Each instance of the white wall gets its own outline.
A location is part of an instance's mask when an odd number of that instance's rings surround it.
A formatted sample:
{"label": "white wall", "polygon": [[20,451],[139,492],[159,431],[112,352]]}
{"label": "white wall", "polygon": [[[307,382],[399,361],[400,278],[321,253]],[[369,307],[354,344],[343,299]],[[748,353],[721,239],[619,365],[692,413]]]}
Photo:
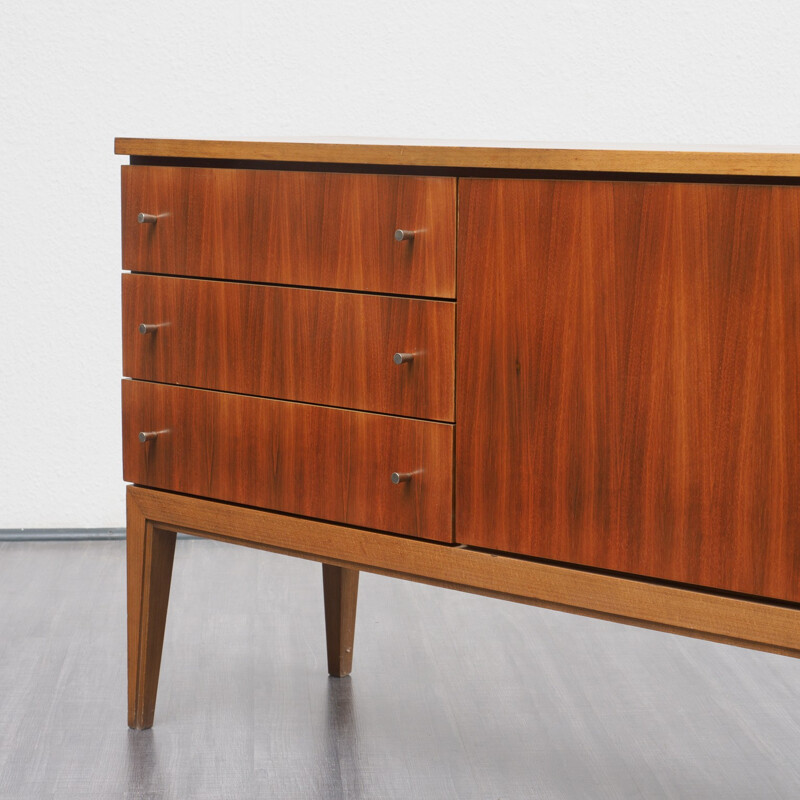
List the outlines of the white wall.
{"label": "white wall", "polygon": [[619,0],[615,2],[515,0],[381,3],[358,0],[307,3],[218,0],[197,3],[6,0],[0,10],[0,528],[122,526],[124,518],[119,426],[120,330],[120,282],[118,168],[124,159],[113,155],[113,136],[244,138],[351,136],[547,140],[671,144],[800,145],[800,4],[788,1]]}

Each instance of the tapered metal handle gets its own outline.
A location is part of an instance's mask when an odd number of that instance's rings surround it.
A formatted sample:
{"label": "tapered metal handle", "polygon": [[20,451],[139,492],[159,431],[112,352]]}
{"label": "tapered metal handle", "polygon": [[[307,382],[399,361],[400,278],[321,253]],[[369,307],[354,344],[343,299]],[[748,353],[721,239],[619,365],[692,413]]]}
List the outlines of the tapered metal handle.
{"label": "tapered metal handle", "polygon": [[139,212],[137,219],[138,223],[143,224],[155,224],[159,218],[155,215]]}
{"label": "tapered metal handle", "polygon": [[142,431],[144,432],[139,432],[138,436],[139,442],[144,443],[150,441],[154,441],[163,431]]}
{"label": "tapered metal handle", "polygon": [[401,365],[407,363],[412,362],[414,358],[414,353],[403,353],[399,352],[394,354],[393,358],[394,364]]}
{"label": "tapered metal handle", "polygon": [[151,334],[157,331],[159,326],[155,324],[140,323],[138,326],[138,330],[140,334]]}
{"label": "tapered metal handle", "polygon": [[404,483],[410,481],[412,477],[412,473],[403,473],[393,472],[391,475],[391,483],[396,484]]}
{"label": "tapered metal handle", "polygon": [[394,234],[394,238],[398,241],[409,240],[413,239],[415,235],[415,231],[401,229],[397,229]]}

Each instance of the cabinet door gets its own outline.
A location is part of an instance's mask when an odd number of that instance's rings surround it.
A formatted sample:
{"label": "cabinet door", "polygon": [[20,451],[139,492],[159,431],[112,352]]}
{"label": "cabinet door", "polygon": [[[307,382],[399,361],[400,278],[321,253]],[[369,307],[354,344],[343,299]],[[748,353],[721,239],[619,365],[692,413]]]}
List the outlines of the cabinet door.
{"label": "cabinet door", "polygon": [[464,544],[739,592],[800,602],[800,187],[588,181],[461,179],[459,201],[456,433],[456,538]]}

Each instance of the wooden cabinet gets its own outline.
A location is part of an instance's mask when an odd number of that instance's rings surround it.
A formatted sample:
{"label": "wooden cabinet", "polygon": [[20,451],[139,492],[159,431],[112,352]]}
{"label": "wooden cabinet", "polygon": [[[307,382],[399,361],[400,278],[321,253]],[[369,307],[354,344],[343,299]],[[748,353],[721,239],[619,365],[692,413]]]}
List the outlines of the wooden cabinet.
{"label": "wooden cabinet", "polygon": [[152,724],[176,530],[323,561],[329,670],[339,676],[351,668],[358,572],[364,570],[790,655],[800,655],[800,177],[800,154],[545,150],[535,148],[198,142],[118,139],[117,152],[132,156],[122,172],[123,288],[123,458],[128,489],[129,723],[136,728]]}

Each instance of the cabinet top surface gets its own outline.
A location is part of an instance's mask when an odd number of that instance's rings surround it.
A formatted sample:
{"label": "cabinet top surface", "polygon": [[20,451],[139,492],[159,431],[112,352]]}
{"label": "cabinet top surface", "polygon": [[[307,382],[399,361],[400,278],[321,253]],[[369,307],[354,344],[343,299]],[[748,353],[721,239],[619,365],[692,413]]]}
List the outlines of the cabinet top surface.
{"label": "cabinet top surface", "polygon": [[690,174],[800,177],[800,147],[742,149],[729,147],[695,147],[671,146],[663,148],[633,145],[586,145],[559,143],[487,142],[374,139],[322,139],[313,141],[233,141],[132,138],[116,138],[115,154],[144,157],[245,160],[415,167],[454,169],[549,170],[556,171]]}

